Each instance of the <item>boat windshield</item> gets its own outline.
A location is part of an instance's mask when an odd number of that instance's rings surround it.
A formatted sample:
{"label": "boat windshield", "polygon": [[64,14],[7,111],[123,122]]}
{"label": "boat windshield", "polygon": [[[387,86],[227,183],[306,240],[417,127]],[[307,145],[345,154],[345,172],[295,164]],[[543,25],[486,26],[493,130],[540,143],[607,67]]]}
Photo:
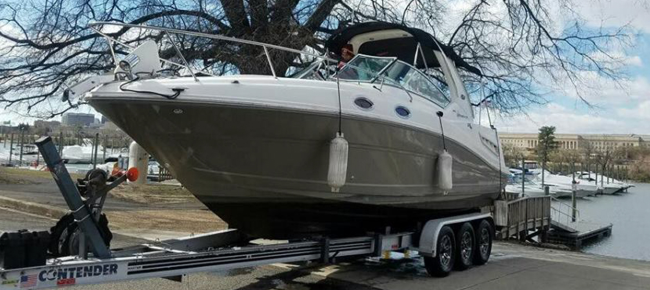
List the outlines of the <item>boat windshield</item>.
{"label": "boat windshield", "polygon": [[377,57],[362,55],[357,55],[341,69],[338,75],[340,79],[359,81],[370,81],[374,79],[389,65],[396,59],[393,57]]}
{"label": "boat windshield", "polygon": [[404,62],[391,57],[381,57],[362,55],[356,55],[339,73],[339,78],[343,80],[351,80],[365,82],[374,81],[404,89],[411,93],[419,95],[443,107],[449,103],[449,90],[445,82],[436,78],[432,78],[416,68]]}

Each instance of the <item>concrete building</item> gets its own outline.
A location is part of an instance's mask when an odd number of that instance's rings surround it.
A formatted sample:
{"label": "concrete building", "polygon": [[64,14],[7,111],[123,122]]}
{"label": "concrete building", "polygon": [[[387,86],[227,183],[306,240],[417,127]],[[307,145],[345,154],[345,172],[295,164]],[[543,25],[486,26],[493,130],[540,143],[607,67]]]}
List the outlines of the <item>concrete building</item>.
{"label": "concrete building", "polygon": [[85,127],[89,126],[94,123],[95,123],[95,117],[93,114],[75,113],[68,113],[62,116],[62,124],[68,126],[81,126]]}
{"label": "concrete building", "polygon": [[[640,135],[632,134],[555,134],[555,139],[558,143],[558,148],[563,149],[585,149],[590,147],[595,151],[613,151],[619,148],[643,146],[650,143],[650,138],[644,138]],[[522,149],[531,152],[535,150],[538,144],[538,133],[499,133],[501,144],[508,144],[514,147]]]}
{"label": "concrete building", "polygon": [[61,125],[62,124],[58,121],[52,121],[36,120],[33,127],[36,129],[46,129],[50,131],[52,131],[60,127]]}

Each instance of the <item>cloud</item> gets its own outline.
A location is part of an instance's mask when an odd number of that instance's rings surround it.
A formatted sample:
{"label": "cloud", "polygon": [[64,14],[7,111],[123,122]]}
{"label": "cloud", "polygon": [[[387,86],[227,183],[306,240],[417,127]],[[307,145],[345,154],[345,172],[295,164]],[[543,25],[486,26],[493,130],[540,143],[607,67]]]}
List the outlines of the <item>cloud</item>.
{"label": "cloud", "polygon": [[[648,100],[640,103],[632,108],[620,108],[616,110],[619,117],[624,118],[638,119],[640,121],[650,121],[650,100]],[[641,124],[647,124],[646,122]]]}
{"label": "cloud", "polygon": [[650,101],[646,101],[642,110],[640,105],[637,111],[633,112],[634,116],[629,112],[596,112],[598,111],[580,112],[567,108],[558,104],[550,104],[538,108],[525,115],[519,115],[511,117],[499,117],[495,123],[496,127],[502,132],[515,132],[532,133],[537,132],[540,127],[545,126],[555,126],[557,129],[557,133],[576,133],[589,134],[587,133],[616,134],[650,134],[650,128],[647,126],[638,126],[639,123],[631,118],[645,114],[650,121]]}
{"label": "cloud", "polygon": [[584,18],[588,25],[595,27],[619,27],[628,24],[634,28],[646,32],[650,32],[650,17],[647,16],[650,11],[650,3],[640,0],[601,0],[599,1],[576,1],[576,9]]}

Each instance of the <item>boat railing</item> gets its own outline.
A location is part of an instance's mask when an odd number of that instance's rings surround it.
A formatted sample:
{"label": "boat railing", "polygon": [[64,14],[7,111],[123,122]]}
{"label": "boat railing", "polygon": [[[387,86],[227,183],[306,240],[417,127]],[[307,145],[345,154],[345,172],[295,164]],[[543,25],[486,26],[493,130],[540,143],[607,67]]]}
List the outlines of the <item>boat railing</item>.
{"label": "boat railing", "polygon": [[[580,211],[572,206],[559,200],[556,198],[551,196],[551,200],[554,202],[551,205],[551,219],[556,222],[566,226],[570,225],[572,222],[580,220]],[[576,211],[575,221],[573,215],[573,211]]]}
{"label": "boat railing", "polygon": [[[116,65],[120,62],[113,48],[113,44],[118,44],[127,48],[128,52],[134,50],[134,46],[124,41],[121,41],[110,34],[101,30],[106,26],[116,26],[131,29],[141,29],[161,32],[166,35],[161,35],[160,39],[165,36],[169,39],[169,43],[178,55],[182,63],[160,58],[162,62],[187,69],[196,80],[196,71],[209,75],[218,76],[204,69],[195,71],[182,54],[180,49],[176,43],[170,35],[182,35],[199,37],[261,47],[266,58],[267,63],[274,78],[278,77],[269,49],[273,49],[296,54],[300,56],[300,60],[303,61],[303,57],[313,58],[307,62],[317,61],[326,64],[326,66],[335,65],[340,61],[327,56],[327,52],[324,54],[320,54],[267,43],[243,39],[216,34],[211,34],[207,33],[155,26],[102,21],[89,23],[90,28],[105,38],[109,45],[113,59]],[[349,66],[361,71],[375,74],[373,72],[361,67],[347,64]],[[323,79],[324,81],[330,77],[328,69],[327,74]],[[319,65],[315,68],[320,69],[323,65]]]}

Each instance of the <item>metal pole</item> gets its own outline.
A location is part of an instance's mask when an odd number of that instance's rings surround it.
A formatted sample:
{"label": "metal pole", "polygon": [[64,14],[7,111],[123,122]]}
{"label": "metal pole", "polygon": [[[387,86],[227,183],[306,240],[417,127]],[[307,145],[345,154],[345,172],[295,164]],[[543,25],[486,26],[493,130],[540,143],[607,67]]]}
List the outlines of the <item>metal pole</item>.
{"label": "metal pole", "polygon": [[600,177],[601,187],[605,186],[604,185],[603,183],[604,181],[604,177],[603,175],[605,171],[605,166],[607,165],[603,165],[601,169],[601,177],[600,175],[601,179]]}
{"label": "metal pole", "polygon": [[12,131],[11,135],[10,144],[9,163],[10,164],[12,164],[13,147],[14,141],[14,134]]}
{"label": "metal pole", "polygon": [[19,163],[18,167],[22,166],[23,156],[24,137],[25,131],[23,126],[20,127],[21,132],[20,147]]}
{"label": "metal pole", "polygon": [[97,164],[98,146],[99,137],[99,133],[96,133],[94,143],[94,147],[93,164],[93,169],[95,169]]}
{"label": "metal pole", "polygon": [[62,151],[64,147],[63,143],[64,143],[63,131],[60,132],[59,141],[59,155],[62,155]]}
{"label": "metal pole", "polygon": [[271,70],[272,74],[274,78],[277,78],[272,61],[271,60],[268,50],[266,46],[263,46],[264,51]]}
{"label": "metal pole", "polygon": [[545,163],[546,163],[543,159],[542,164],[542,174],[541,182],[542,188],[545,184],[544,179],[545,167]]}
{"label": "metal pole", "polygon": [[[572,178],[572,222],[576,222],[577,208],[577,202],[576,198],[577,184],[575,178],[575,170],[571,170],[573,171]],[[575,164],[573,164],[574,169],[575,168]]]}
{"label": "metal pole", "polygon": [[108,135],[105,135],[103,145],[103,152],[102,159],[103,157],[102,161],[105,162],[106,158],[106,154],[108,139]]}
{"label": "metal pole", "polygon": [[546,196],[549,196],[550,194],[550,187],[548,186],[544,186],[544,192]]}
{"label": "metal pole", "polygon": [[607,168],[609,169],[608,171],[607,180],[607,184],[609,184],[610,183],[610,179],[612,174],[611,165]]}
{"label": "metal pole", "polygon": [[520,196],[524,197],[525,195],[525,167],[525,159],[523,155],[522,156],[522,175],[522,187],[521,189],[522,195]]}
{"label": "metal pole", "polygon": [[597,172],[598,170],[598,166],[596,166],[595,169],[595,178],[594,176],[595,182],[595,184],[598,188],[598,176]]}

